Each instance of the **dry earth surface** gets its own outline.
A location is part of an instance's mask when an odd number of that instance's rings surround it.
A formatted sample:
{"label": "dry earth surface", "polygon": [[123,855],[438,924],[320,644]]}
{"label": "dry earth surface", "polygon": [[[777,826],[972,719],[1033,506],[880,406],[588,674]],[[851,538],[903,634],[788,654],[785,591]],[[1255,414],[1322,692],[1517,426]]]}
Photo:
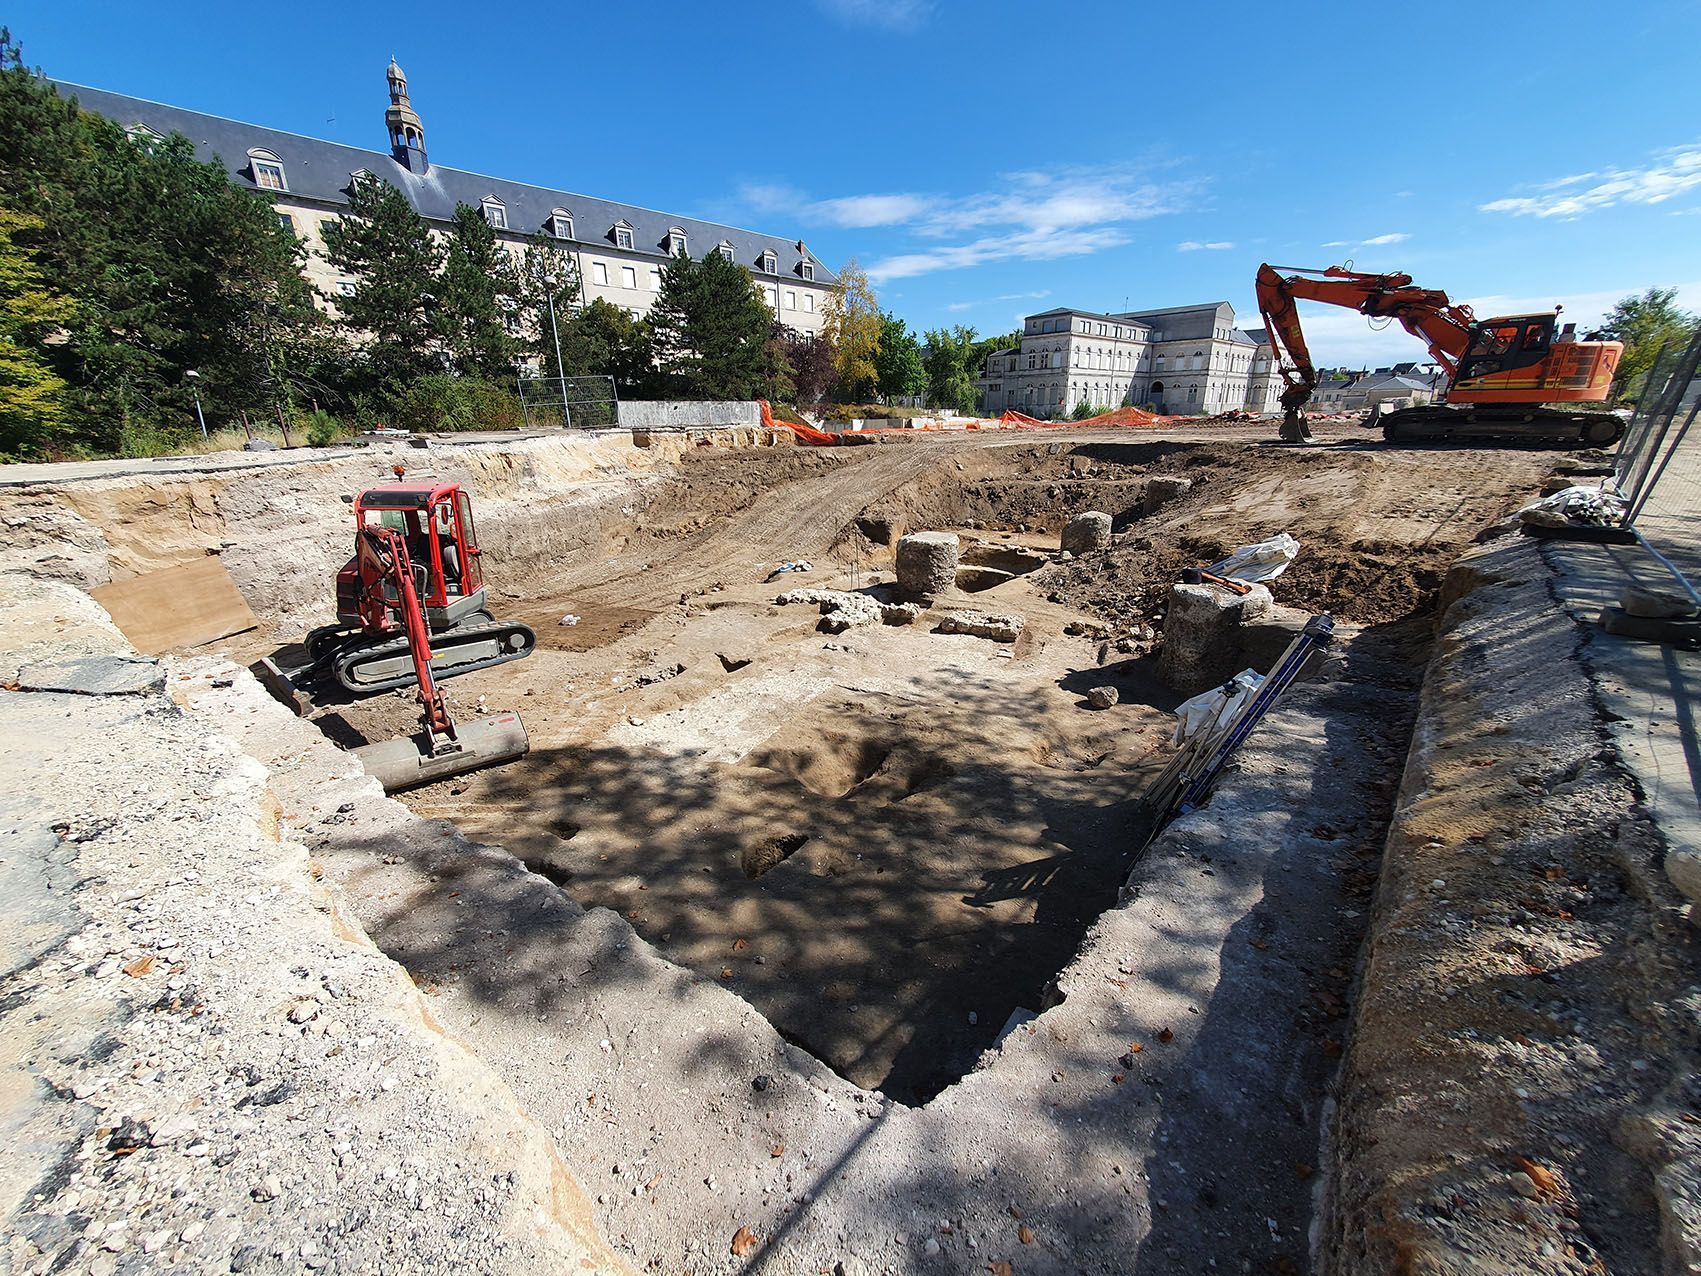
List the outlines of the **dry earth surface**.
{"label": "dry earth surface", "polygon": [[[8,567],[85,586],[218,549],[266,627],[167,668],[189,732],[225,734],[263,764],[285,839],[312,852],[273,870],[296,892],[323,892],[364,960],[400,962],[415,986],[382,1013],[428,1018],[513,1111],[515,1149],[538,1137],[563,1160],[557,1185],[516,1172],[457,1115],[473,1091],[420,1064],[407,1084],[441,1110],[414,1170],[383,1146],[387,1089],[366,1096],[365,1056],[332,1066],[330,1024],[357,1019],[313,991],[314,1011],[274,1026],[301,1100],[345,1114],[323,1123],[340,1168],[300,1202],[327,1225],[281,1246],[263,1182],[207,1197],[225,1261],[368,1270],[387,1242],[344,1226],[356,1204],[386,1218],[385,1164],[400,1165],[402,1203],[468,1241],[410,1240],[426,1269],[538,1270],[543,1246],[605,1262],[568,1203],[582,1181],[599,1230],[627,1262],[656,1271],[1302,1271],[1316,1257],[1346,1270],[1673,1270],[1687,1222],[1681,1089],[1687,932],[1649,882],[1660,850],[1598,742],[1549,768],[1538,717],[1519,717],[1504,750],[1437,762],[1440,737],[1475,740],[1486,717],[1456,689],[1474,678],[1545,674],[1524,693],[1559,710],[1588,698],[1565,620],[1554,651],[1473,638],[1465,617],[1519,604],[1531,635],[1548,633],[1539,586],[1524,604],[1445,580],[1455,559],[1570,459],[1528,450],[1389,449],[1329,426],[1319,448],[1262,447],[1262,429],[906,437],[855,450],[766,447],[514,444],[402,454],[414,473],[458,478],[476,491],[498,613],[538,628],[533,657],[446,684],[454,710],[520,709],[533,741],[524,761],[386,800],[335,747],[410,731],[418,709],[403,695],[321,703],[311,724],[290,719],[238,666],[321,620],[347,536],[339,490],[381,477],[386,458],[330,459],[285,470],[25,487],[7,496]],[[1138,803],[1179,697],[1155,677],[1168,589],[1180,569],[1281,530],[1302,543],[1276,601],[1342,621],[1338,654],[1263,729],[1205,809],[1174,824],[1143,854]],[[179,1217],[121,1175],[148,1159],[92,1151],[119,1116],[166,1111],[127,1092],[83,1138],[81,1179],[39,1179],[25,1212],[63,1220],[34,1251],[70,1270],[142,1270],[185,1246]],[[916,622],[821,633],[815,608],[775,600],[797,584],[892,597],[892,547],[903,530],[956,529],[993,589],[941,595]],[[1499,961],[1593,973],[1547,1018],[1567,1035],[1554,1054],[1482,973]],[[111,1217],[165,1208],[155,1248],[112,1246],[77,1210],[85,1191]],[[1113,544],[1078,558],[1055,553],[1062,522],[1092,508],[1114,516]],[[495,1188],[556,1200],[557,1231],[521,1231],[493,1188],[466,1189],[493,1164]],[[257,1120],[233,1107],[204,1124],[267,1160],[284,1109]],[[962,610],[1018,613],[1027,623],[1014,644],[936,631]],[[1535,835],[1535,813],[1604,832],[1569,851],[1484,849]],[[43,933],[29,969],[81,974],[74,921]],[[192,1051],[143,1073],[225,1111]],[[1430,672],[1415,759],[1401,775],[1438,604],[1453,608]],[[57,990],[14,972],[12,1013],[58,1016]],[[228,979],[336,982],[317,959],[259,978],[229,959]],[[1593,1090],[1569,1084],[1585,1032],[1603,1059]],[[1152,477],[1190,480],[1183,496],[1147,512]],[[1435,998],[1469,983],[1456,1023],[1435,1018]],[[229,902],[204,889],[197,921],[168,917],[186,935]],[[122,966],[148,947],[87,935]],[[40,1049],[13,1058],[18,1075],[52,1076]],[[200,959],[258,947],[241,927]],[[1336,1096],[1343,1102],[1339,1167],[1326,1131]],[[1470,908],[1470,943],[1434,901]],[[103,908],[86,884],[70,894],[73,912]],[[1115,687],[1114,708],[1089,709],[1086,691]],[[1549,1071],[1512,1081],[1538,1055]]]}

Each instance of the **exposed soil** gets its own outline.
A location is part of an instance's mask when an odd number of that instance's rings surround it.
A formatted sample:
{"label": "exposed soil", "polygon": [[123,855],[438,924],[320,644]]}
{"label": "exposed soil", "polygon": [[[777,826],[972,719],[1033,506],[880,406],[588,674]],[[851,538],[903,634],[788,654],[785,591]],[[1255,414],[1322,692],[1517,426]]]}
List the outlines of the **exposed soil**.
{"label": "exposed soil", "polygon": [[[615,909],[669,956],[739,991],[788,1036],[858,1083],[918,1103],[963,1074],[1017,1008],[1037,1009],[1093,919],[1114,900],[1137,842],[1128,817],[1167,733],[1174,696],[1151,678],[1146,643],[1102,641],[1160,621],[1168,587],[1183,567],[1207,562],[1237,545],[1288,529],[1302,542],[1300,560],[1273,587],[1279,601],[1374,625],[1431,607],[1444,564],[1483,527],[1524,501],[1551,469],[1551,458],[1522,452],[1402,451],[1345,444],[1304,450],[1193,443],[1053,440],[927,440],[842,452],[704,453],[633,497],[630,524],[596,560],[563,563],[558,577],[495,581],[512,599],[499,609],[537,627],[541,648],[531,659],[446,684],[455,710],[519,708],[534,746],[523,763],[419,790],[407,803],[506,846],[585,902]],[[792,584],[869,589],[890,578],[892,546],[903,531],[946,526],[983,538],[966,552],[965,595],[944,605],[1023,613],[1029,626],[1017,647],[932,634],[937,612],[915,626],[819,634],[814,610],[772,604]],[[1111,550],[1043,567],[1068,515],[1103,508],[1122,530]],[[352,741],[411,730],[412,702],[394,695],[338,709],[334,727]],[[1193,490],[1149,519],[1140,515],[1146,479],[1155,473],[1192,478]],[[1117,687],[1121,704],[1110,714],[1086,709],[1083,692],[1105,682]],[[815,570],[766,581],[779,562],[802,558]]]}

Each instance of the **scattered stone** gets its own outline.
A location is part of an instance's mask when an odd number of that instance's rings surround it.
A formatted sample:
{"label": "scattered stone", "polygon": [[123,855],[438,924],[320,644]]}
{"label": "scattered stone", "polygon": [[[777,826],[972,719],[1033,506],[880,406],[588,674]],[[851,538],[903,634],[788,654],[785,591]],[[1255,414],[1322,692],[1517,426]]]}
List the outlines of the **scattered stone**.
{"label": "scattered stone", "polygon": [[896,553],[897,580],[900,591],[906,598],[919,601],[929,600],[954,588],[961,551],[959,538],[954,533],[938,532],[920,532],[903,536],[899,541]]}
{"label": "scattered stone", "polygon": [[1087,703],[1094,709],[1109,709],[1119,702],[1119,691],[1113,686],[1104,685],[1091,688],[1086,694]]}
{"label": "scattered stone", "polygon": [[115,1153],[124,1154],[149,1146],[152,1136],[150,1128],[146,1123],[126,1116],[110,1135],[106,1145],[109,1150]]}
{"label": "scattered stone", "polygon": [[1191,490],[1192,479],[1169,476],[1154,476],[1147,480],[1143,501],[1142,514],[1148,517],[1164,506],[1184,496]]}
{"label": "scattered stone", "polygon": [[1693,615],[1697,609],[1687,597],[1668,592],[1629,586],[1620,596],[1620,607],[1631,616],[1659,619],[1679,618]]}
{"label": "scattered stone", "polygon": [[1025,618],[1012,614],[997,614],[974,611],[952,612],[942,618],[936,632],[950,634],[965,634],[1001,642],[1013,642],[1018,638],[1025,626]]}
{"label": "scattered stone", "polygon": [[752,1083],[753,1088],[759,1092],[765,1091],[769,1089],[773,1083],[773,1078],[767,1074],[759,1074],[753,1078]]}
{"label": "scattered stone", "polygon": [[1061,536],[1061,549],[1076,555],[1107,547],[1111,543],[1112,519],[1108,513],[1089,511],[1073,516],[1064,526]]}
{"label": "scattered stone", "polygon": [[281,1194],[282,1186],[279,1177],[275,1175],[268,1175],[252,1188],[250,1194],[255,1201],[263,1203],[273,1201]]}
{"label": "scattered stone", "polygon": [[779,605],[815,604],[823,614],[817,628],[827,633],[841,633],[851,628],[878,623],[897,625],[913,623],[921,614],[923,609],[915,603],[890,604],[881,602],[869,594],[813,588],[802,588],[789,591],[775,599]]}

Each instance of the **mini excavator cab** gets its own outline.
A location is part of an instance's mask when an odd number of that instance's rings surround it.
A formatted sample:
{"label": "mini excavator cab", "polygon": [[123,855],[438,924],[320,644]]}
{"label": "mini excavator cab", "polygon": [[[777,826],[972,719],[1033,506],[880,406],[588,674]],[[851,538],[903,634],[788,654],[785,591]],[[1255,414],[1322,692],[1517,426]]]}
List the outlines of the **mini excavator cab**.
{"label": "mini excavator cab", "polygon": [[[482,565],[470,500],[456,483],[429,486],[399,485],[365,489],[353,500],[357,527],[385,526],[402,534],[413,571],[415,589],[432,632],[488,619]],[[339,572],[337,582],[337,613],[341,624],[384,633],[399,626],[397,590],[362,539],[357,538],[357,552]]]}

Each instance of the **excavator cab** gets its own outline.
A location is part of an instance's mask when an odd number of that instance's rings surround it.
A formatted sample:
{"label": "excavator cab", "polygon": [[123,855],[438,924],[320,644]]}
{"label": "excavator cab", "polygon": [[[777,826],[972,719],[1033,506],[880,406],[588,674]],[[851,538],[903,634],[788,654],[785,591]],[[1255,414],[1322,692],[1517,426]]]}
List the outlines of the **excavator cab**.
{"label": "excavator cab", "polygon": [[[402,534],[413,574],[415,589],[432,632],[453,628],[472,620],[488,620],[482,565],[470,500],[456,483],[428,486],[392,486],[362,490],[353,500],[357,527],[388,527]],[[362,560],[374,553],[366,540],[357,538],[357,552],[340,570],[337,581],[338,619],[343,625],[383,629],[397,623],[393,614],[401,602],[382,564]],[[392,613],[387,621],[379,612]]]}

